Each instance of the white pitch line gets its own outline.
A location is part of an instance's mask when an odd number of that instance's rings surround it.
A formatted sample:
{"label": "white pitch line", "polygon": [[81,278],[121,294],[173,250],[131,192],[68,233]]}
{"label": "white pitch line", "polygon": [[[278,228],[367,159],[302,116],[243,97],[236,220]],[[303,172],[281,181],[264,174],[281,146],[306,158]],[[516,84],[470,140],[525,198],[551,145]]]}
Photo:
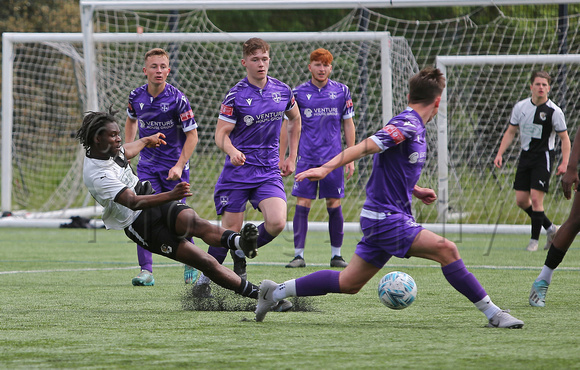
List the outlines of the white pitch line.
{"label": "white pitch line", "polygon": [[[123,267],[113,267],[91,268],[67,269],[28,270],[0,271],[0,275],[20,274],[41,273],[68,272],[108,271],[115,270],[127,270],[136,269],[136,266],[125,266]],[[467,268],[470,269],[504,270],[538,270],[542,267],[520,266],[511,266],[475,265],[468,265]],[[440,268],[440,265],[387,265],[382,269],[421,268]],[[277,262],[252,262],[247,265],[264,266],[283,266],[287,263]],[[155,268],[174,267],[184,266],[181,264],[163,264],[159,265],[154,265]],[[571,271],[580,271],[580,267],[558,267],[558,270]],[[310,264],[309,262],[308,267],[328,267],[328,264]],[[224,265],[233,265],[230,261],[229,263],[224,263]]]}

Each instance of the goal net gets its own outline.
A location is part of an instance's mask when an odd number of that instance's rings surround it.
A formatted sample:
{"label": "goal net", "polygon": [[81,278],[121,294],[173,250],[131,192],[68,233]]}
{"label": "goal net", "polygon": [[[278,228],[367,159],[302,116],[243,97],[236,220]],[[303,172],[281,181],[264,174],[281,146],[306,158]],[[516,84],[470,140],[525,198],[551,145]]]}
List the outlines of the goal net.
{"label": "goal net", "polygon": [[[271,44],[271,62],[269,74],[293,87],[311,78],[307,68],[310,52],[319,47],[329,49],[335,57],[332,78],[349,85],[356,107],[357,133],[359,138],[377,130],[391,117],[392,111],[405,109],[407,79],[417,71],[418,67],[404,38],[390,38],[387,32],[227,34],[219,32],[208,23],[201,27],[203,13],[193,11],[180,14],[178,19],[152,13],[114,12],[115,18],[108,12],[95,15],[94,49],[98,107],[103,110],[111,106],[118,110],[119,125],[124,126],[128,96],[131,90],[147,82],[142,71],[145,52],[154,47],[162,47],[170,53],[171,71],[168,81],[186,94],[190,100],[198,125],[199,142],[190,162],[193,197],[187,200],[203,218],[212,219],[216,218],[213,200],[213,190],[226,156],[215,146],[214,132],[220,105],[227,91],[246,75],[241,63],[241,44],[250,37],[261,37]],[[13,37],[13,78],[14,104],[13,109],[12,210],[20,209],[46,211],[86,205],[89,200],[82,185],[81,172],[83,152],[73,137],[88,103],[84,73],[87,64],[83,57],[82,35],[77,35],[78,40],[44,41],[41,34],[31,43],[17,37]],[[348,186],[353,202],[346,205],[345,210],[351,220],[356,220],[364,197],[364,183],[371,163],[360,163],[360,177]],[[325,216],[326,210],[322,204],[313,209],[313,220]],[[291,194],[292,178],[286,180],[287,193]],[[254,219],[262,216],[249,214],[247,218]],[[289,195],[289,210],[294,208]]]}
{"label": "goal net", "polygon": [[[497,18],[483,22],[478,11],[453,19],[430,21],[396,19],[365,8],[354,10],[323,33],[338,35],[327,39],[277,39],[273,34],[261,35],[273,45],[270,74],[293,87],[309,78],[307,67],[309,52],[318,47],[329,48],[335,57],[332,79],[348,84],[353,94],[358,142],[380,128],[386,117],[405,108],[408,78],[420,68],[436,64],[436,56],[488,56],[570,54],[580,54],[580,17],[575,15],[559,18],[523,19],[507,17],[497,10]],[[81,206],[90,202],[80,178],[81,148],[71,136],[77,128],[88,103],[85,76],[85,57],[81,35],[61,35],[64,39],[49,41],[45,33],[25,41],[9,41],[14,53],[8,62],[3,54],[3,121],[9,116],[14,120],[9,129],[13,141],[6,145],[7,128],[3,123],[2,140],[2,210],[53,210]],[[145,83],[142,69],[144,52],[153,47],[167,48],[172,58],[170,81],[188,95],[198,122],[200,141],[191,161],[194,196],[188,201],[205,218],[214,219],[213,188],[223,164],[224,156],[213,143],[213,135],[220,102],[228,89],[246,74],[240,63],[242,37],[261,36],[256,32],[222,41],[198,39],[202,33],[211,37],[229,37],[213,25],[204,11],[179,10],[145,11],[95,9],[92,20],[93,26],[98,107],[103,110],[110,105],[119,110],[119,123],[126,121],[124,111],[129,91]],[[517,138],[504,156],[505,168],[495,170],[492,163],[514,103],[529,95],[529,77],[532,69],[546,69],[553,77],[551,99],[565,111],[571,139],[576,132],[579,95],[577,69],[573,63],[532,63],[466,64],[447,67],[448,90],[447,142],[447,194],[442,195],[444,209],[415,202],[415,217],[421,224],[442,221],[438,214],[444,212],[446,222],[492,224],[524,224],[529,222],[526,215],[517,208],[511,188],[519,146]],[[365,197],[364,188],[371,164],[367,159],[359,161],[355,178],[348,181],[343,206],[346,221],[357,221]],[[441,174],[437,125],[431,122],[428,127],[429,154],[419,185],[439,190]],[[560,195],[557,178],[553,176],[551,190],[545,198],[546,214],[558,224],[564,221],[571,204]],[[391,36],[388,63],[392,80],[385,82],[381,40],[336,39],[354,32],[386,33]],[[327,220],[324,202],[313,202],[310,221]],[[13,109],[7,107],[8,95],[6,62],[13,68]],[[288,219],[293,216],[294,197],[289,196]],[[5,175],[6,161],[10,162],[10,179]],[[195,35],[193,40],[183,40],[181,34]],[[286,179],[288,194],[293,180]],[[260,219],[258,214],[249,214],[247,218]],[[492,7],[480,12],[488,14],[496,8]],[[2,40],[10,38],[5,32]],[[7,181],[11,189],[7,195]]]}

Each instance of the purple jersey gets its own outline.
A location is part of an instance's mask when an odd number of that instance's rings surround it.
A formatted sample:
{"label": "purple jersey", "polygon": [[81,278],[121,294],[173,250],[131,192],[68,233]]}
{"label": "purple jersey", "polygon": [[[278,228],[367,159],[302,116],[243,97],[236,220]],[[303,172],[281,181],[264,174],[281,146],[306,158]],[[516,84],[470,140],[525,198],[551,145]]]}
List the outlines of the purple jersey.
{"label": "purple jersey", "polygon": [[299,107],[302,119],[302,127],[298,155],[299,159],[311,164],[321,164],[326,162],[342,151],[342,138],[341,134],[342,120],[350,118],[354,116],[353,104],[349,88],[343,84],[329,79],[325,87],[319,88],[309,81],[302,84],[293,90],[294,95]]}
{"label": "purple jersey", "polygon": [[427,144],[425,138],[425,127],[420,116],[415,111],[408,107],[405,111],[391,119],[386,126],[372,136],[371,139],[381,148],[381,152],[374,155],[373,160],[373,169],[366,188],[367,198],[363,207],[363,211],[380,212],[388,211],[412,215],[411,207],[412,195],[413,190],[419,178],[426,159]]}
{"label": "purple jersey", "polygon": [[163,92],[156,97],[152,97],[147,90],[148,83],[130,92],[127,113],[129,117],[138,120],[139,137],[145,137],[160,132],[164,134],[167,145],[163,145],[156,148],[145,148],[141,151],[138,169],[149,167],[171,169],[179,159],[186,137],[185,132],[198,128],[190,104],[186,96],[174,86],[167,83]]}
{"label": "purple jersey", "polygon": [[[219,182],[249,183],[253,184],[270,178],[272,173],[279,175],[279,145],[281,126],[285,111],[289,111],[294,105],[294,98],[290,87],[276,79],[269,77],[266,86],[262,89],[249,83],[247,77],[235,85],[228,93],[222,103],[219,116],[220,119],[235,125],[229,136],[233,145],[246,156],[246,160],[243,166],[236,167],[232,165],[229,156],[226,156],[224,167]],[[265,175],[255,179],[256,171],[250,167],[257,166],[262,168],[259,172]]]}

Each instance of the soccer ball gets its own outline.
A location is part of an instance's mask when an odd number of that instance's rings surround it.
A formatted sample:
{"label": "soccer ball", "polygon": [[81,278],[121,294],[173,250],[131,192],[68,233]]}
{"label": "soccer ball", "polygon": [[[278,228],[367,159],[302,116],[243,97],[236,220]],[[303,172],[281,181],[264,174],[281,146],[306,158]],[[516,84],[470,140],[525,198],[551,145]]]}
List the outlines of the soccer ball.
{"label": "soccer ball", "polygon": [[383,304],[389,308],[397,310],[405,308],[409,306],[415,301],[417,294],[417,286],[413,278],[405,272],[394,271],[387,274],[380,280],[378,287],[378,292],[379,298]]}

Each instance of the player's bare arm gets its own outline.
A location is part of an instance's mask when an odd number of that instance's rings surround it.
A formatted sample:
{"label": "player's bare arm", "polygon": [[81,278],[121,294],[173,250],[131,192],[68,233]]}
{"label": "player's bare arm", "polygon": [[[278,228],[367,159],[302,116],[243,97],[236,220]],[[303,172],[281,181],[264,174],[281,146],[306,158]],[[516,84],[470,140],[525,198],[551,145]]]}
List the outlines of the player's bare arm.
{"label": "player's bare arm", "polygon": [[372,139],[368,138],[358,144],[346,149],[337,155],[332,159],[320,167],[310,169],[300,173],[295,176],[296,181],[301,181],[305,179],[309,179],[314,181],[321,180],[333,170],[353,161],[372,154],[380,152],[380,148]]}
{"label": "player's bare arm", "polygon": [[301,118],[298,106],[296,103],[293,108],[285,113],[288,117],[287,128],[287,142],[289,149],[289,153],[287,157],[282,164],[281,172],[282,176],[288,176],[295,171],[298,147],[300,137],[301,129]]}
{"label": "player's bare arm", "polygon": [[128,160],[136,156],[142,149],[146,147],[151,148],[159,147],[161,145],[166,145],[166,142],[164,141],[165,135],[162,133],[156,133],[156,134],[142,138],[138,140],[129,143],[125,143],[123,146],[125,150],[125,155]]}
{"label": "player's bare arm", "polygon": [[494,164],[497,168],[501,168],[503,163],[503,155],[507,149],[511,144],[518,130],[518,126],[513,125],[509,124],[507,129],[503,137],[497,154],[494,160]]}
{"label": "player's bare arm", "polygon": [[566,173],[567,168],[571,149],[571,145],[569,137],[567,131],[557,133],[561,141],[562,161],[560,165],[558,166],[556,175],[560,175]]}
{"label": "player's bare arm", "polygon": [[[343,129],[347,148],[351,147],[355,145],[355,126],[352,117],[343,120]],[[347,179],[350,179],[354,174],[355,167],[354,162],[350,162],[345,165],[345,174]]]}
{"label": "player's bare arm", "polygon": [[434,190],[429,188],[423,188],[416,185],[415,186],[413,191],[413,195],[418,199],[422,201],[423,203],[428,205],[433,203],[437,198],[436,194]]}
{"label": "player's bare arm", "polygon": [[176,164],[169,170],[167,180],[179,180],[181,177],[184,168],[191,157],[192,156],[199,139],[197,129],[193,129],[185,133],[186,137],[186,140],[183,146],[181,154]]}
{"label": "player's bare arm", "polygon": [[149,208],[161,205],[174,200],[180,200],[186,197],[192,196],[189,183],[183,182],[177,184],[172,191],[149,195],[136,195],[130,187],[120,193],[115,200],[116,202],[125,206],[133,210],[137,210]]}
{"label": "player's bare arm", "polygon": [[246,159],[245,155],[234,146],[231,141],[229,135],[234,130],[235,125],[220,119],[218,119],[217,125],[215,133],[215,140],[216,144],[223,152],[227,154],[230,158],[231,163],[235,166],[240,166],[244,164]]}
{"label": "player's bare arm", "polygon": [[137,119],[133,119],[129,117],[127,117],[125,125],[125,143],[130,143],[134,141],[136,137],[138,129],[137,123]]}
{"label": "player's bare arm", "polygon": [[578,130],[575,136],[568,163],[566,171],[561,180],[562,188],[564,195],[568,200],[571,199],[572,189],[576,192],[578,185],[579,181],[578,174],[578,164],[580,157],[580,130]]}

